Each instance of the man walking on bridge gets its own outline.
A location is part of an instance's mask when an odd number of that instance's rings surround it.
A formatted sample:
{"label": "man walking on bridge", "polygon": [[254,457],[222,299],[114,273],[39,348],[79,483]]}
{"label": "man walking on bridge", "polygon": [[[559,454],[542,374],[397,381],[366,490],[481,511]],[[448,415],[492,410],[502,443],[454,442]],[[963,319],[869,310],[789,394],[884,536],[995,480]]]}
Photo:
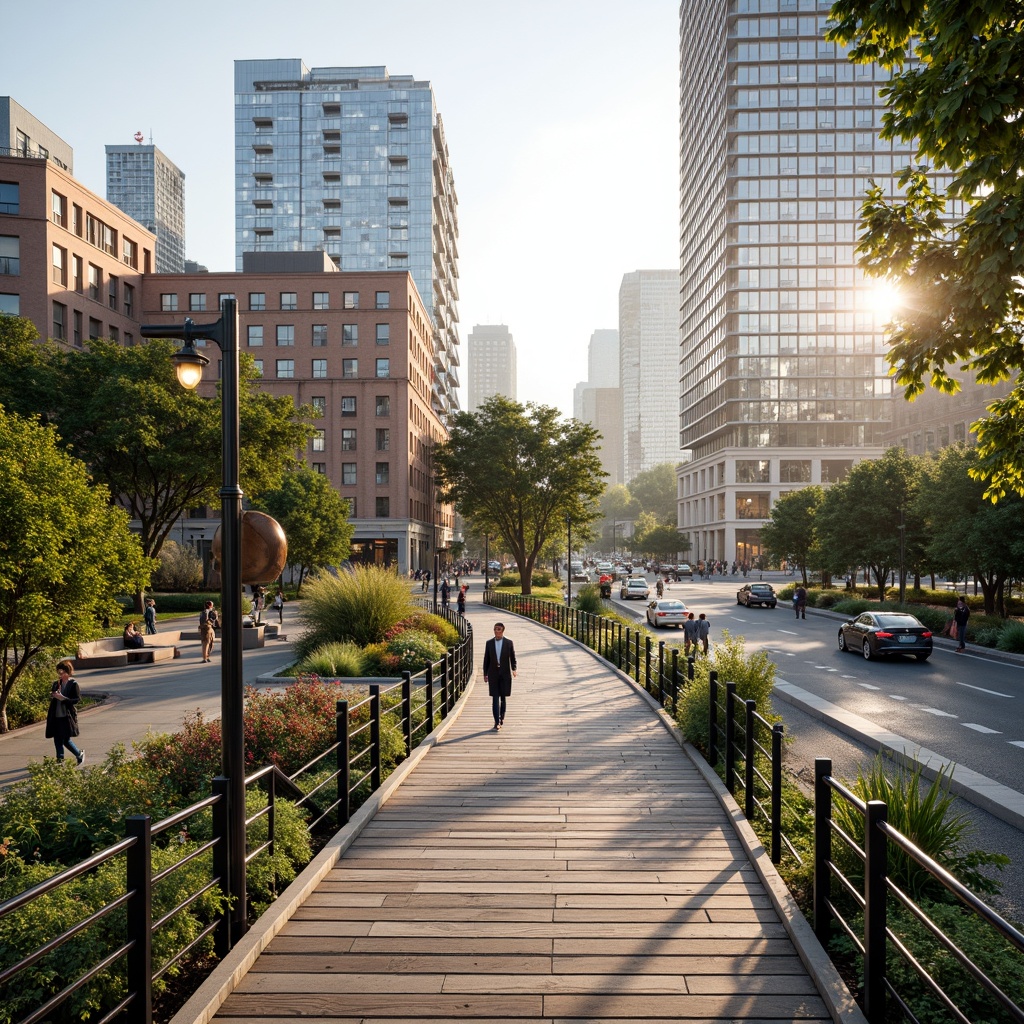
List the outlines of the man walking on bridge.
{"label": "man walking on bridge", "polygon": [[504,624],[499,622],[494,624],[494,637],[486,641],[483,662],[483,676],[488,685],[488,690],[491,697],[495,731],[500,730],[503,724],[506,711],[506,698],[511,695],[512,679],[516,676],[517,662],[513,642],[504,636]]}

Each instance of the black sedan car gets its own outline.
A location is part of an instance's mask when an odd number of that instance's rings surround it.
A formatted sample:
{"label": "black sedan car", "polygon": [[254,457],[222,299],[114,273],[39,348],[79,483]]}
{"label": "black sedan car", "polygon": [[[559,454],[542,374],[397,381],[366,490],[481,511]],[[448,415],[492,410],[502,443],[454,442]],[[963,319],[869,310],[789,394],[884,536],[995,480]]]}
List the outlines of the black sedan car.
{"label": "black sedan car", "polygon": [[745,585],[737,592],[737,604],[749,607],[756,605],[761,606],[766,605],[771,608],[775,608],[777,604],[777,594],[770,584],[758,582]]}
{"label": "black sedan car", "polygon": [[854,619],[843,623],[838,632],[838,644],[840,651],[860,652],[867,661],[876,657],[895,654],[912,655],[919,661],[926,661],[931,655],[933,648],[932,632],[914,616],[906,613],[881,611],[862,613]]}

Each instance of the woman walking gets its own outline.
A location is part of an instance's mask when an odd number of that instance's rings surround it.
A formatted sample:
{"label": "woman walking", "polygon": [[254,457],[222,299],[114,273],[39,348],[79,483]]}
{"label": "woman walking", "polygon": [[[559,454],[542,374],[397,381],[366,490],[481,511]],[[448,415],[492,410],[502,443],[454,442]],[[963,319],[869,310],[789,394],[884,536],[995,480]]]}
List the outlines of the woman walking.
{"label": "woman walking", "polygon": [[80,735],[76,707],[81,698],[80,688],[73,675],[73,664],[68,660],[62,660],[57,665],[58,679],[53,684],[46,722],[45,737],[53,739],[56,753],[56,759],[62,763],[65,758],[64,751],[65,747],[75,756],[78,766],[83,765],[85,758],[85,752],[76,746],[72,738]]}

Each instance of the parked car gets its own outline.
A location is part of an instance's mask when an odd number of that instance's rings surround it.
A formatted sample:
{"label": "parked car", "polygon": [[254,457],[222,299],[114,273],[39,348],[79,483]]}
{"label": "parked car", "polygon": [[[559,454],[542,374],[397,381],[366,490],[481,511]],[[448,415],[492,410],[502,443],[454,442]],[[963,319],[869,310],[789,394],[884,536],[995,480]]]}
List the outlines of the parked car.
{"label": "parked car", "polygon": [[590,582],[590,577],[582,562],[573,562],[571,566],[571,578],[572,582]]}
{"label": "parked car", "polygon": [[777,595],[772,585],[759,582],[744,585],[737,593],[737,604],[749,607],[766,605],[771,608],[775,608],[777,604]]}
{"label": "parked car", "polygon": [[684,578],[692,578],[693,574],[692,567],[687,563],[674,564],[676,565],[668,564],[660,566],[660,573],[664,576],[672,578],[677,582]]}
{"label": "parked car", "polygon": [[659,599],[650,602],[646,610],[646,618],[649,625],[653,628],[661,628],[671,626],[677,626],[681,628],[687,617],[687,609],[684,603],[677,599]]}
{"label": "parked car", "polygon": [[865,612],[840,626],[838,634],[838,646],[841,651],[860,652],[867,661],[878,656],[887,656],[893,654],[911,654],[919,661],[926,661],[933,651],[933,633],[914,616],[906,613],[880,611],[876,612]]}
{"label": "parked car", "polygon": [[620,599],[625,600],[635,598],[648,599],[650,592],[650,588],[648,582],[644,576],[631,576],[622,581],[620,588]]}

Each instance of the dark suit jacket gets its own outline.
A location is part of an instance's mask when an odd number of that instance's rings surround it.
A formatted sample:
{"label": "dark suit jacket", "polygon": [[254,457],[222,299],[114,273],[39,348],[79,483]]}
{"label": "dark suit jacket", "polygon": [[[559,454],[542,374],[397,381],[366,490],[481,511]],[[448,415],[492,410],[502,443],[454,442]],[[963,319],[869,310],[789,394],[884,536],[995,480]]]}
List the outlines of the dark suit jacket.
{"label": "dark suit jacket", "polygon": [[500,664],[497,660],[495,652],[495,640],[492,636],[485,644],[483,663],[483,673],[487,680],[489,696],[510,696],[512,686],[512,672],[518,669],[513,642],[507,637],[503,638]]}

